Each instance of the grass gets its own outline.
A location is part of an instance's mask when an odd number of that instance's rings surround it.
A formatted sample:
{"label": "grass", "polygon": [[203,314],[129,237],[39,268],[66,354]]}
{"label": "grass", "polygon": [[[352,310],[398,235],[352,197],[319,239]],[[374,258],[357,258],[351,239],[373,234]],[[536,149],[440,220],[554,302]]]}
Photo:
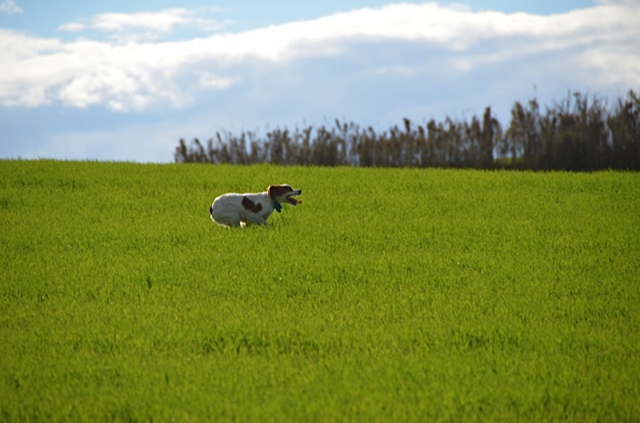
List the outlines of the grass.
{"label": "grass", "polygon": [[[0,421],[637,421],[640,408],[640,174],[606,172],[587,174],[398,169],[311,168],[266,166],[148,165],[117,163],[33,161],[0,161]],[[208,208],[215,195],[230,191],[255,191],[283,181],[303,189],[302,204],[271,216],[270,228],[224,229],[210,222]]]}

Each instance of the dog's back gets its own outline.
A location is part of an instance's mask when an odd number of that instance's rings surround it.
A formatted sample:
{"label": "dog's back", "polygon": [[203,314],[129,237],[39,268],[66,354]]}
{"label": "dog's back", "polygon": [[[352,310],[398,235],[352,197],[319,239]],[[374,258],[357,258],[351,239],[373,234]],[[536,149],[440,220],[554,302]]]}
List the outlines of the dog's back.
{"label": "dog's back", "polygon": [[242,199],[246,196],[243,194],[230,193],[224,194],[216,198],[210,208],[210,214],[213,221],[222,226],[230,227],[239,226],[242,220],[246,222],[246,211],[242,205]]}

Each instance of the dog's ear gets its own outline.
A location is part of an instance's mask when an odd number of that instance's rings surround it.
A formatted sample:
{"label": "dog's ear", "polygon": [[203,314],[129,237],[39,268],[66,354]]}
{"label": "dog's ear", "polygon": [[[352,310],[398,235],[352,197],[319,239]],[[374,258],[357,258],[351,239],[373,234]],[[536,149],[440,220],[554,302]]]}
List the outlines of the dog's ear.
{"label": "dog's ear", "polygon": [[269,185],[267,191],[268,195],[270,196],[272,195],[272,191],[273,185]]}

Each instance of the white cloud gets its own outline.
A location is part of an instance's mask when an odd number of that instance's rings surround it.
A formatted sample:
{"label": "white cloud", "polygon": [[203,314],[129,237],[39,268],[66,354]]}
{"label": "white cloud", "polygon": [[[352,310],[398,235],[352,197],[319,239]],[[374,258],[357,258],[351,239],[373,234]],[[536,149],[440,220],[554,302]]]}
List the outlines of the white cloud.
{"label": "white cloud", "polygon": [[71,22],[59,26],[58,30],[68,32],[77,32],[90,29],[109,34],[110,39],[121,42],[129,42],[147,40],[155,40],[178,29],[194,29],[206,32],[220,31],[231,22],[227,20],[223,21],[202,17],[223,10],[216,8],[210,8],[194,10],[179,8],[173,8],[154,12],[120,13],[108,13],[100,14],[84,22]]}
{"label": "white cloud", "polygon": [[58,29],[59,31],[68,32],[80,32],[85,30],[86,29],[86,25],[80,22],[70,22],[72,23],[67,23],[59,26]]}
{"label": "white cloud", "polygon": [[596,0],[596,3],[600,4],[609,5],[632,5],[637,4],[637,0]]}
{"label": "white cloud", "polygon": [[[242,76],[270,66],[286,67],[304,58],[333,58],[370,67],[361,70],[397,78],[412,77],[424,70],[426,58],[412,57],[428,48],[448,53],[450,60],[439,64],[442,75],[473,72],[477,67],[496,66],[529,57],[537,61],[545,54],[554,54],[549,60],[563,61],[569,73],[578,66],[584,72],[630,86],[637,84],[640,64],[640,28],[640,5],[609,3],[556,15],[544,16],[521,13],[475,12],[467,8],[441,6],[436,3],[416,4],[394,4],[378,9],[364,9],[328,16],[318,19],[272,26],[238,33],[217,33],[207,37],[180,41],[149,42],[158,34],[170,32],[179,27],[216,28],[217,22],[199,18],[198,13],[185,9],[171,9],[150,13],[98,15],[88,23],[75,22],[60,26],[59,30],[78,31],[89,28],[106,31],[119,37],[109,41],[40,39],[0,29],[0,101],[5,107],[22,106],[33,107],[58,102],[70,107],[83,108],[100,105],[122,112],[165,106],[179,108],[192,103],[202,89],[224,90],[247,83],[260,84],[259,80],[249,81]],[[362,46],[378,46],[380,50],[364,48]]]}
{"label": "white cloud", "polygon": [[214,89],[225,89],[230,87],[234,84],[240,80],[236,77],[220,77],[209,72],[204,72],[200,77],[200,84],[202,87]]}
{"label": "white cloud", "polygon": [[180,8],[163,10],[159,12],[143,12],[130,14],[116,13],[109,13],[98,15],[92,22],[92,26],[96,29],[106,31],[114,31],[121,32],[140,29],[149,30],[156,32],[171,32],[175,27],[182,26],[189,26],[208,31],[220,30],[224,26],[215,20],[202,18],[198,17],[200,13],[196,11]]}
{"label": "white cloud", "polygon": [[2,3],[0,3],[0,13],[15,14],[23,14],[23,9],[18,6],[15,2],[14,0],[6,0]]}

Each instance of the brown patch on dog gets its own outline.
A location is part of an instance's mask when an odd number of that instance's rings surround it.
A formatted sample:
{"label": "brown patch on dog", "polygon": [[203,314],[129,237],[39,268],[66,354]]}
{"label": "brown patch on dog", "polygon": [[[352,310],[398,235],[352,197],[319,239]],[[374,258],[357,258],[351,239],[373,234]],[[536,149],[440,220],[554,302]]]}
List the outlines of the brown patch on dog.
{"label": "brown patch on dog", "polygon": [[210,208],[210,215],[212,215],[213,207],[213,205],[211,205]]}
{"label": "brown patch on dog", "polygon": [[245,195],[242,200],[242,206],[243,206],[245,210],[251,210],[255,208],[256,206],[256,204],[247,197]]}
{"label": "brown patch on dog", "polygon": [[258,204],[255,203],[247,197],[243,196],[242,202],[242,206],[243,206],[245,210],[248,210],[254,213],[258,213],[262,210],[262,206],[259,202]]}

